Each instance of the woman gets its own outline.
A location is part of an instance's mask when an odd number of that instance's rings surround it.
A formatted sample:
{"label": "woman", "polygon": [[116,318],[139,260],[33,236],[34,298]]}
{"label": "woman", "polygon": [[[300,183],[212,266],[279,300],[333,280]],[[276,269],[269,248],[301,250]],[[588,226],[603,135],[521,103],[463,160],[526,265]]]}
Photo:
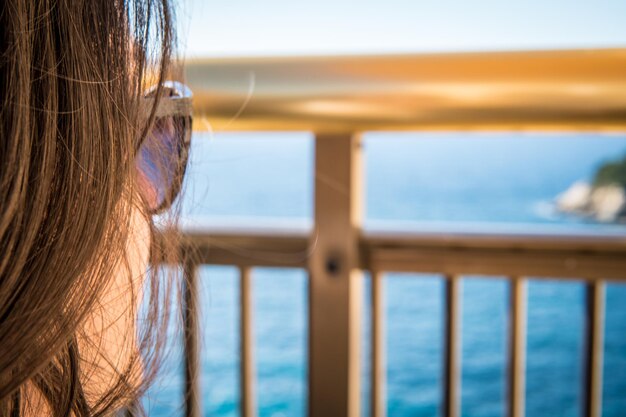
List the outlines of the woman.
{"label": "woman", "polygon": [[[0,240],[0,416],[81,416],[110,415],[136,400],[154,372],[167,313],[162,311],[160,302],[167,290],[148,268],[150,248],[154,249],[152,215],[168,209],[180,187],[185,164],[190,120],[185,90],[178,84],[164,82],[172,75],[171,62],[174,23],[168,0],[4,0],[0,5]],[[137,313],[141,310],[143,319],[138,327]]]}

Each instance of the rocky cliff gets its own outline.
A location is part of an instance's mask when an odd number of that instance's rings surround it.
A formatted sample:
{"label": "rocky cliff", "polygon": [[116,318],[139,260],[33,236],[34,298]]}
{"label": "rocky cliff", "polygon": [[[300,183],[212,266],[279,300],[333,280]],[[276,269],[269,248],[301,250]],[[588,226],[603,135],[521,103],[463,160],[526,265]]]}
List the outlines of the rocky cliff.
{"label": "rocky cliff", "polygon": [[581,182],[577,182],[567,190],[556,198],[556,206],[559,211],[588,217],[601,222],[626,222],[626,194],[623,187],[615,184],[600,186],[593,186],[587,183]]}

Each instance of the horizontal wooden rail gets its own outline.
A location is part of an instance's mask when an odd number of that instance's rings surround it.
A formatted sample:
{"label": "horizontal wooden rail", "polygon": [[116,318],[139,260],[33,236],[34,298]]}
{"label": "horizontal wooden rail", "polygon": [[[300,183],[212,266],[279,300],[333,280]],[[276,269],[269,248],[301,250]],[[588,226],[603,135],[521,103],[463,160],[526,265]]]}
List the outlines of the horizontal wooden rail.
{"label": "horizontal wooden rail", "polygon": [[606,49],[602,50],[579,50],[434,54],[394,56],[359,56],[205,59],[190,60],[185,63],[187,81],[194,93],[195,129],[263,131],[286,130],[350,133],[377,130],[493,130],[626,131],[626,49]]}
{"label": "horizontal wooden rail", "polygon": [[586,277],[599,281],[605,277],[617,280],[626,279],[626,258],[623,254],[589,253],[572,251],[550,252],[540,250],[534,251],[483,249],[468,249],[415,247],[415,248],[374,249],[370,250],[369,263],[378,269],[386,271],[476,275],[506,276],[511,274],[524,276],[568,279]]}
{"label": "horizontal wooden rail", "polygon": [[305,267],[313,249],[310,239],[310,228],[305,226],[244,227],[236,226],[226,227],[218,225],[202,224],[183,227],[181,237],[181,244],[183,252],[192,247],[198,259],[204,264],[273,267]]}
{"label": "horizontal wooden rail", "polygon": [[[360,267],[365,270],[439,273],[444,275],[473,274],[516,276],[604,279],[626,279],[626,237],[615,235],[596,236],[586,235],[567,235],[484,233],[421,233],[417,231],[399,233],[366,231],[360,234]],[[307,226],[294,227],[234,228],[195,226],[185,228],[182,238],[183,247],[193,247],[200,262],[209,264],[251,266],[305,267],[316,245],[316,240]]]}

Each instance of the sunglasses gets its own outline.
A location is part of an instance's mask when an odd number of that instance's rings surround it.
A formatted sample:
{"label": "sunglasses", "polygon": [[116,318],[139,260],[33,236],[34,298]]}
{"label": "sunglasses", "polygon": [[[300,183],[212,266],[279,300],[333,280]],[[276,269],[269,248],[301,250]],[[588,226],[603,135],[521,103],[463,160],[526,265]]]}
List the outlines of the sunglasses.
{"label": "sunglasses", "polygon": [[192,94],[190,89],[182,83],[171,81],[162,83],[160,90],[157,85],[147,90],[144,96],[146,115],[152,110],[157,93],[160,94],[159,101],[153,124],[146,137],[139,147],[136,159],[136,171],[139,190],[151,214],[158,214],[170,208],[181,190],[187,164],[192,130]]}

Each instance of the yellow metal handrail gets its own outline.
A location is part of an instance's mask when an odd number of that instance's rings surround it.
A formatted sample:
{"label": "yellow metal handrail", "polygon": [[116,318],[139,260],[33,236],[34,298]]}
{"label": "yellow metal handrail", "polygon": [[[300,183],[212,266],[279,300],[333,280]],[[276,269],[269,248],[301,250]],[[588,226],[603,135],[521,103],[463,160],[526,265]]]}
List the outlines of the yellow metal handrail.
{"label": "yellow metal handrail", "polygon": [[199,129],[259,131],[268,130],[293,130],[321,132],[357,132],[377,130],[497,130],[626,131],[626,49],[439,54],[396,56],[301,57],[220,59],[199,59],[186,62],[186,78],[194,93],[194,111],[199,121],[194,126]]}

